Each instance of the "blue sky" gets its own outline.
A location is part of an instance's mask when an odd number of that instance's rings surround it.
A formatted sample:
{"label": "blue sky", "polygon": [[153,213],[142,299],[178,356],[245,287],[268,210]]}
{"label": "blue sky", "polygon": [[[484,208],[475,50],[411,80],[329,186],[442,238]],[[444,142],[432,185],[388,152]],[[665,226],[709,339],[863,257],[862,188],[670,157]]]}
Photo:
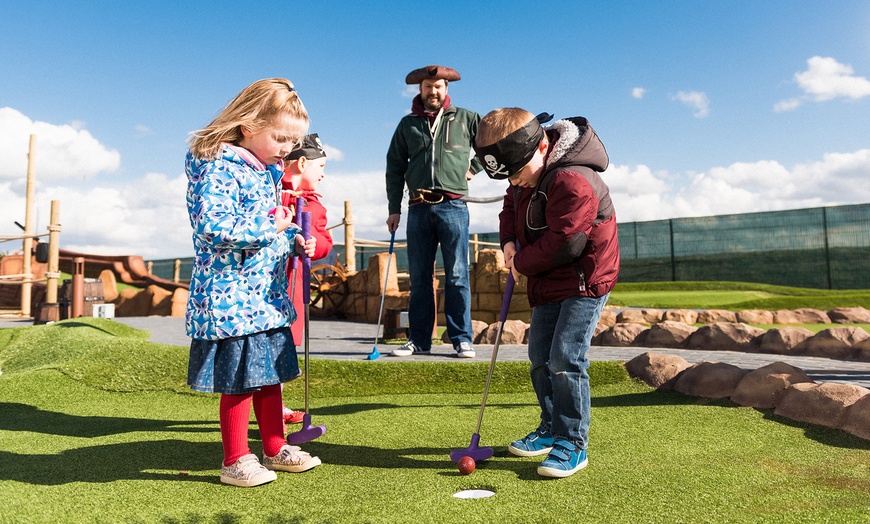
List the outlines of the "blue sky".
{"label": "blue sky", "polygon": [[[17,233],[13,221],[23,222],[28,136],[37,134],[35,155],[37,228],[44,232],[51,199],[61,200],[64,248],[102,254],[139,254],[149,259],[191,256],[191,244],[184,199],[183,161],[188,133],[206,125],[237,92],[256,79],[279,76],[293,80],[310,114],[312,128],[329,147],[327,177],[321,185],[331,224],[340,222],[344,200],[352,200],[358,238],[388,239],[383,175],[386,150],[398,120],[409,111],[412,95],[403,79],[410,70],[430,64],[450,65],[463,76],[448,89],[454,104],[485,114],[496,107],[517,106],[562,117],[587,116],[607,147],[611,164],[604,177],[610,186],[620,222],[870,202],[870,1],[753,1],[515,2],[202,2],[62,2],[0,2],[0,232]],[[496,231],[498,204],[471,204],[472,232]],[[473,196],[500,194],[505,185],[480,176],[470,183]],[[0,252],[14,251],[17,245],[5,243]]]}

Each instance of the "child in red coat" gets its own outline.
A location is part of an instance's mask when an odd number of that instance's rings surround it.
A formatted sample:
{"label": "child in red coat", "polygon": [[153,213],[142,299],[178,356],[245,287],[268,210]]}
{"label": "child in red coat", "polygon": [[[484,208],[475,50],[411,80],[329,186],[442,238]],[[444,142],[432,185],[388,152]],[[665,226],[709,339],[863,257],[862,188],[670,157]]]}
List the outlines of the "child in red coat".
{"label": "child in red coat", "polygon": [[[284,160],[284,175],[282,179],[282,204],[288,206],[295,205],[298,197],[304,198],[306,206],[296,211],[306,211],[311,213],[311,234],[316,240],[316,246],[312,261],[324,258],[331,252],[333,240],[327,228],[326,208],[320,202],[321,195],[316,192],[317,186],[325,175],[326,153],[317,134],[305,135],[302,140]],[[292,262],[288,270],[291,280],[289,291],[295,311],[301,316],[304,310],[302,287],[306,283],[298,261],[294,272]],[[291,327],[292,337],[298,348],[302,343],[304,323],[299,318]],[[300,423],[304,412],[292,410],[284,406],[284,423]]]}

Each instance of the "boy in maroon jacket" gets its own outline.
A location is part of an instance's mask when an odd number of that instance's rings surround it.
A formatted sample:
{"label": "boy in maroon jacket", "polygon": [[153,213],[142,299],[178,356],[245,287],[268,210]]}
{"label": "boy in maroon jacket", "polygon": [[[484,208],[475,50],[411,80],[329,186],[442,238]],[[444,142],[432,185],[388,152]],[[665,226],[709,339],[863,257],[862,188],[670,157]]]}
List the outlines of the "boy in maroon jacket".
{"label": "boy in maroon jacket", "polygon": [[527,292],[532,311],[528,345],[531,380],[541,408],[540,425],[525,437],[509,444],[509,452],[521,456],[548,455],[536,470],[540,476],[567,477],[586,466],[590,409],[590,397],[587,352],[602,310],[617,280],[619,261],[616,219],[608,188],[598,174],[606,169],[609,160],[603,145],[586,119],[581,117],[556,121],[545,130],[534,115],[520,108],[503,108],[491,112],[481,120],[475,142],[475,152],[491,178],[510,180],[500,218],[500,238],[506,265],[517,279],[521,273],[528,277]]}

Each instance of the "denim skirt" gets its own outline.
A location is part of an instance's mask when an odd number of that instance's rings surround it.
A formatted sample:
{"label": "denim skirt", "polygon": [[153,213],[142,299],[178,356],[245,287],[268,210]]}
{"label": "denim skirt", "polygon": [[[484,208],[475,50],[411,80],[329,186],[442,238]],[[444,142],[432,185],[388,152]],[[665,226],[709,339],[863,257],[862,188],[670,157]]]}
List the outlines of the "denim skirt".
{"label": "denim skirt", "polygon": [[188,384],[194,391],[232,394],[241,394],[257,391],[262,387],[290,381],[300,375],[297,352],[291,336],[289,326],[284,326],[263,332],[213,341],[207,340],[191,340],[188,373]]}

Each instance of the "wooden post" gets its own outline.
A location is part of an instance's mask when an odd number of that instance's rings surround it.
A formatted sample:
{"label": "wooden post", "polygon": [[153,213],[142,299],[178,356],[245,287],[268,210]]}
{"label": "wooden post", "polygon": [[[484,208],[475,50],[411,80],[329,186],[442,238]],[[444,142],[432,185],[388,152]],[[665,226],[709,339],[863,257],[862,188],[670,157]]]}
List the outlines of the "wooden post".
{"label": "wooden post", "polygon": [[60,202],[52,199],[51,204],[49,231],[49,257],[46,275],[47,280],[46,287],[46,295],[45,302],[49,304],[57,304],[58,281],[60,277],[59,266],[59,235],[61,228],[59,221],[59,210]]}
{"label": "wooden post", "polygon": [[174,264],[174,266],[173,281],[177,283],[180,282],[180,274],[181,260],[179,259],[175,259]]}
{"label": "wooden post", "polygon": [[472,260],[475,264],[478,260],[479,246],[479,235],[475,232],[472,236],[473,254]]}
{"label": "wooden post", "polygon": [[84,304],[84,257],[75,257],[73,260],[72,286],[71,309],[70,318],[77,318],[83,316]]}
{"label": "wooden post", "polygon": [[32,237],[34,229],[33,222],[34,178],[34,168],[36,135],[30,134],[26,186],[25,217],[23,246],[22,271],[25,281],[21,287],[21,315],[30,317],[31,311],[32,283],[32,261],[33,239]]}
{"label": "wooden post", "polygon": [[344,203],[345,257],[345,264],[349,272],[352,273],[356,272],[356,255],[354,241],[354,222],[352,212],[352,201],[345,201]]}

